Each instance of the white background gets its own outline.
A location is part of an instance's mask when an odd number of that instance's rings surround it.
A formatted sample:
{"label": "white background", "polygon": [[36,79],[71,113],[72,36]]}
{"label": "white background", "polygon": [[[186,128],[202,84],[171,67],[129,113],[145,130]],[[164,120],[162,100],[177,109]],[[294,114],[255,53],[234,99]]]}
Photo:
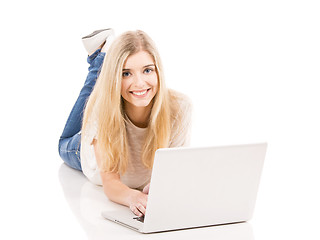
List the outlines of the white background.
{"label": "white background", "polygon": [[1,172],[0,176],[1,192],[0,203],[1,228],[0,235],[8,239],[31,237],[38,239],[85,239],[86,235],[66,201],[57,174],[62,163],[57,151],[58,140],[70,111],[85,79],[87,71],[86,54],[81,42],[81,37],[97,29],[113,27],[117,35],[127,30],[142,29],[152,37],[157,45],[163,60],[167,85],[190,96],[194,105],[192,146],[219,145],[267,141],[269,145],[254,218],[252,224],[256,239],[320,239],[320,234],[316,229],[320,224],[319,168],[320,152],[320,88],[318,84],[320,77],[320,9],[318,1],[290,1],[280,0],[258,1],[120,1],[12,1],[0,4],[1,42],[0,46],[1,62]]}

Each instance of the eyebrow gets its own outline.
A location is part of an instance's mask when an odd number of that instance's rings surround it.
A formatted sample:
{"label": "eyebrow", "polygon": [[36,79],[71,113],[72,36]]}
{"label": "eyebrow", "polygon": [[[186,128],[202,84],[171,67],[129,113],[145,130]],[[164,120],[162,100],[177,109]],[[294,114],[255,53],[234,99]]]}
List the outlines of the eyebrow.
{"label": "eyebrow", "polygon": [[[155,67],[155,64],[149,64],[142,67],[143,68],[150,67],[151,66]],[[127,71],[131,69],[129,69],[124,69],[121,71]]]}

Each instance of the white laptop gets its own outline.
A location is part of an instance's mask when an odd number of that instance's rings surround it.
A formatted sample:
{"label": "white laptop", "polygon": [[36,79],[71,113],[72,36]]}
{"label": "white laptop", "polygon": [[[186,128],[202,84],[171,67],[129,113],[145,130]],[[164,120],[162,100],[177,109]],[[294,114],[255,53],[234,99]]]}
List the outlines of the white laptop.
{"label": "white laptop", "polygon": [[267,147],[266,143],[212,147],[197,147],[163,148],[156,151],[152,173],[146,213],[143,218],[139,218],[133,214],[129,208],[119,205],[119,209],[114,211],[103,211],[102,216],[117,223],[143,233],[149,233],[208,226],[231,223],[243,222],[251,219],[255,205],[257,193]]}

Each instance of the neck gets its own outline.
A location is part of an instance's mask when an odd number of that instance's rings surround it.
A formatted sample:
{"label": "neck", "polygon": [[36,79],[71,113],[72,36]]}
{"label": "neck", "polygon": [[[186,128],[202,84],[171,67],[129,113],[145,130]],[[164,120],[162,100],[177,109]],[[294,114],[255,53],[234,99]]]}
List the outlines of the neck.
{"label": "neck", "polygon": [[148,106],[144,107],[137,107],[125,101],[124,106],[125,111],[128,117],[133,124],[138,127],[142,128],[146,128],[148,125],[151,112],[152,105],[152,101]]}

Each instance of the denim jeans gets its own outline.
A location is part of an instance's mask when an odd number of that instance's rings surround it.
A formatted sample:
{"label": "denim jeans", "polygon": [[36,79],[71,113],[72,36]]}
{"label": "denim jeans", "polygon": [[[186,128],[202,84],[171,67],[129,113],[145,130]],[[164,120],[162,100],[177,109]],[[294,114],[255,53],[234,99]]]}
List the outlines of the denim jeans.
{"label": "denim jeans", "polygon": [[61,136],[59,140],[59,155],[67,165],[73,168],[81,171],[80,150],[81,144],[81,129],[83,117],[84,110],[86,102],[91,93],[96,82],[96,80],[100,72],[101,68],[105,55],[105,53],[98,49],[90,56],[88,56],[87,61],[90,65],[88,74],[86,80],[74,105],[70,113]]}

